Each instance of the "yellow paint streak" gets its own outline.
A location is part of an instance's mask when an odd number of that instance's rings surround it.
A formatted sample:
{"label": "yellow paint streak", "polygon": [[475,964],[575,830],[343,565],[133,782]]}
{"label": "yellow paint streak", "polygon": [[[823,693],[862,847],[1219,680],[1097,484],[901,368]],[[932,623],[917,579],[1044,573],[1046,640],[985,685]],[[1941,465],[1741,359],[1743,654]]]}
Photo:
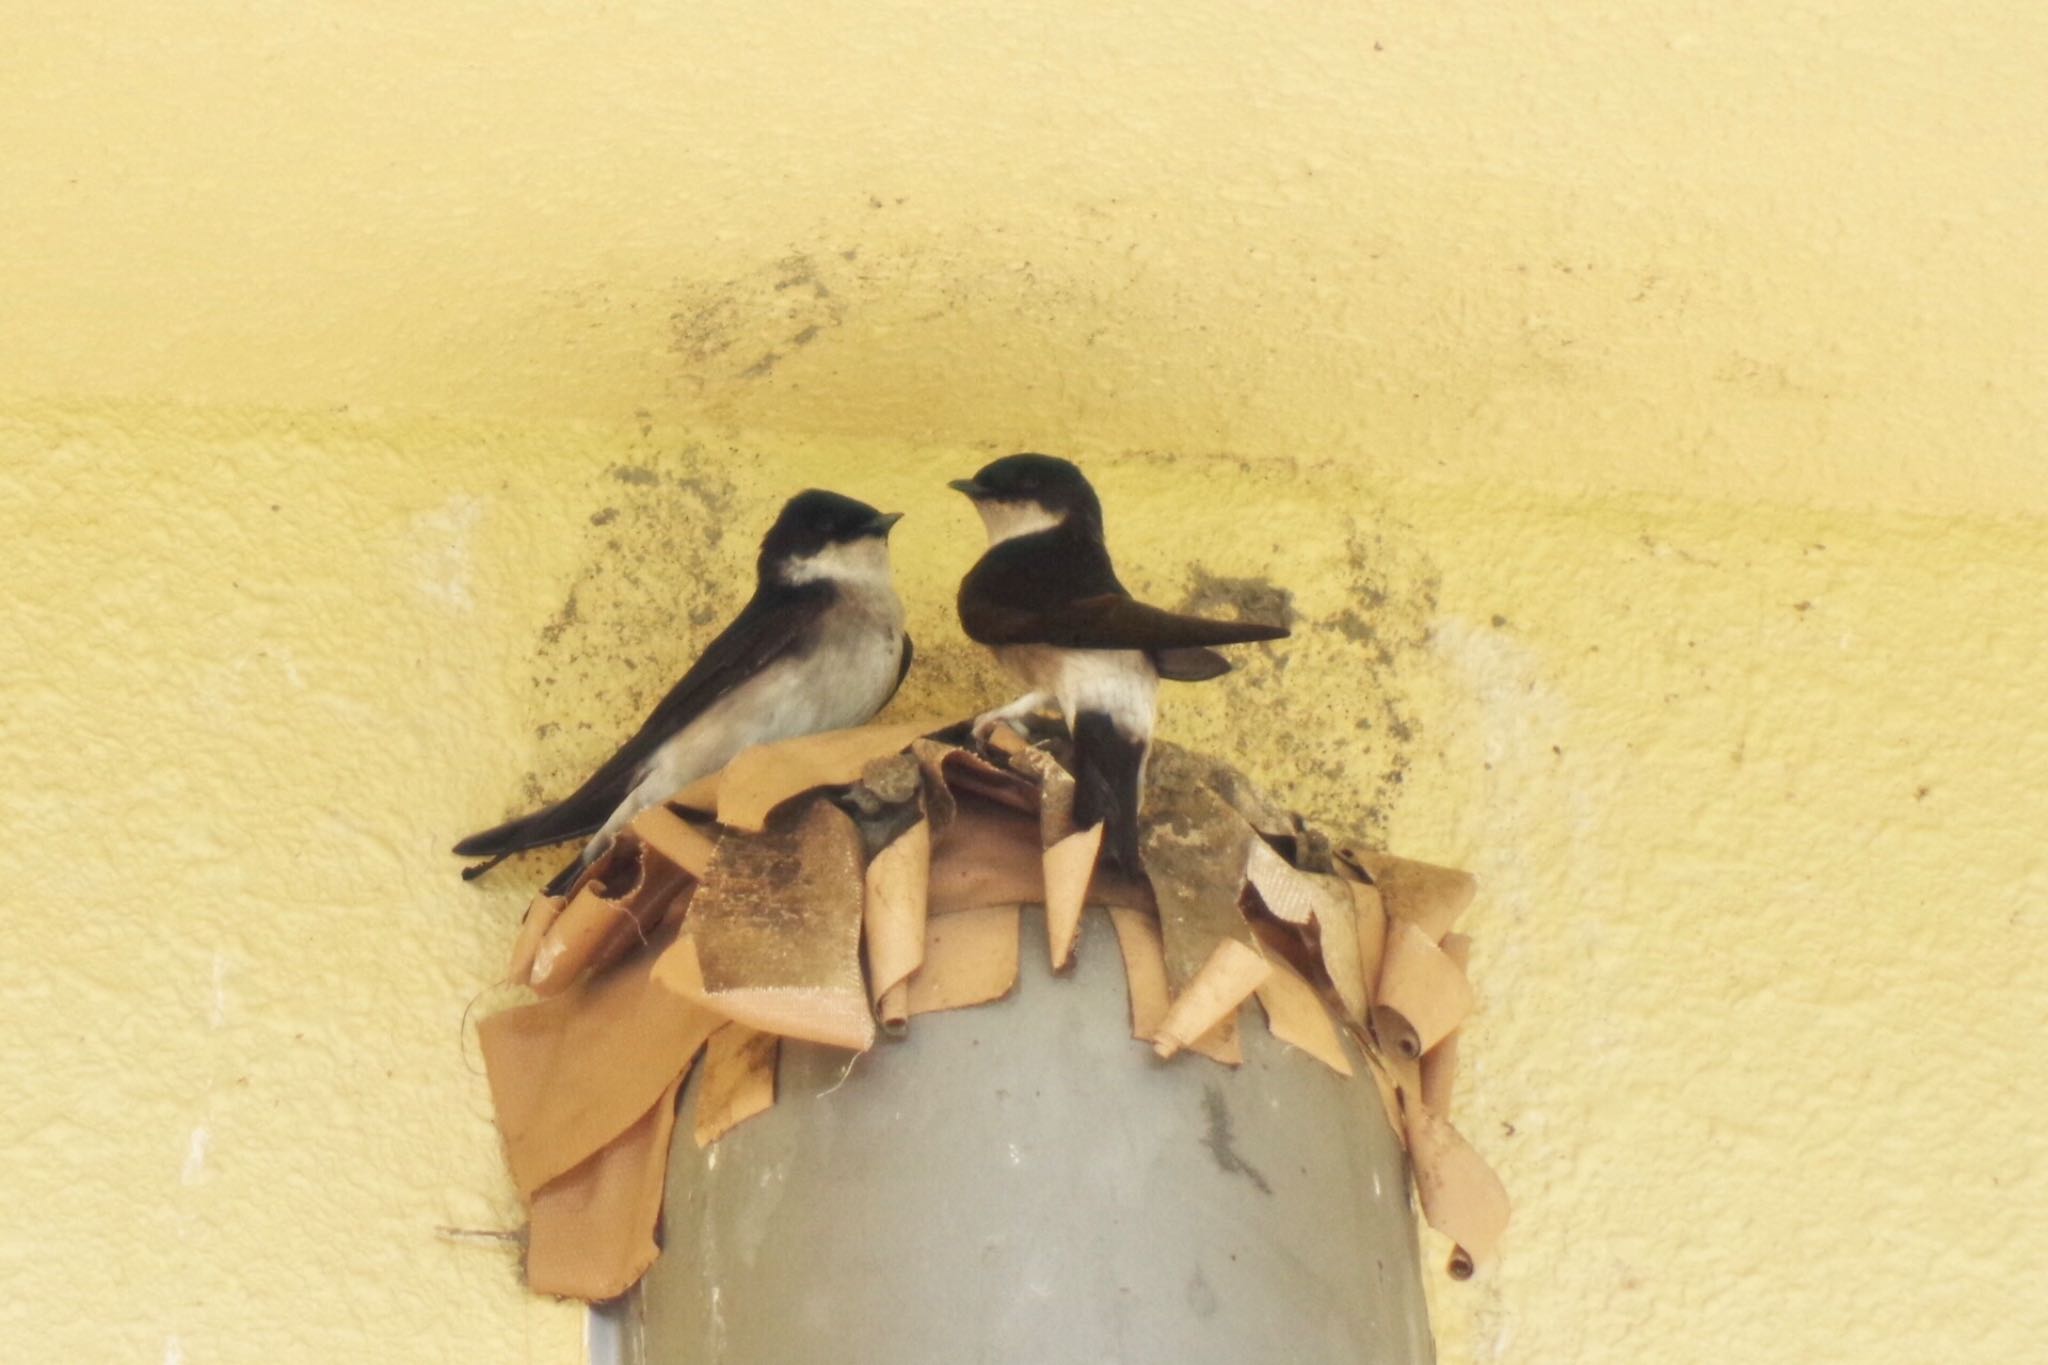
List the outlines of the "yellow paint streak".
{"label": "yellow paint streak", "polygon": [[708,5],[609,10],[316,3],[214,16],[31,3],[0,58],[0,298],[0,722],[10,947],[0,1006],[5,1065],[1,1338],[23,1360],[576,1360],[579,1315],[523,1294],[511,1251],[435,1231],[517,1226],[463,1012],[502,962],[540,859],[464,887],[445,846],[597,760],[737,605],[758,531],[788,491],[822,483],[907,512],[896,555],[921,662],[893,715],[981,709],[1007,685],[956,633],[949,598],[981,535],[944,480],[1007,448],[1050,447],[1087,461],[1132,588],[1166,603],[1293,605],[1296,639],[1243,650],[1231,679],[1166,693],[1165,735],[1228,753],[1305,809],[1482,877],[1458,1119],[1519,1201],[1497,1273],[1435,1294],[1445,1362],[2016,1361],[2048,1355],[2040,1030],[2048,957],[2041,773],[2048,770],[2048,493],[2044,493],[2043,102],[2029,99],[2048,9],[1911,0],[1878,16],[1800,4],[1340,7],[1275,16],[1217,0],[1147,8]]}

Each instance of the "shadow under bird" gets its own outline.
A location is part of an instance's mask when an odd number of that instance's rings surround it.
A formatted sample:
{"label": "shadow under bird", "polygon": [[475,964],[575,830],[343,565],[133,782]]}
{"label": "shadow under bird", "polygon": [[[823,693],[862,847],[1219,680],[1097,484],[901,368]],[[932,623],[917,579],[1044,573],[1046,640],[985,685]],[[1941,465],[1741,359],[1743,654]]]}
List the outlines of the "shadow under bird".
{"label": "shadow under bird", "polygon": [[890,700],[910,667],[913,650],[892,578],[886,538],[900,516],[835,493],[809,489],[788,500],[761,543],[754,596],[646,718],[636,733],[568,798],[461,840],[453,852],[488,860],[463,872],[471,880],[515,852],[589,836],[581,855],[546,885],[548,894],[560,894],[606,849],[615,833],[643,809],[662,801],[753,745],[864,724]]}
{"label": "shadow under bird", "polygon": [[1067,461],[1038,453],[1002,457],[950,486],[970,497],[986,528],[990,546],[960,584],[957,606],[964,629],[1031,689],[1013,703],[976,718],[975,734],[1056,703],[1075,741],[1076,825],[1083,830],[1102,822],[1104,855],[1130,872],[1139,872],[1138,816],[1159,680],[1202,681],[1225,674],[1231,666],[1212,646],[1271,640],[1289,635],[1285,626],[1182,615],[1136,601],[1117,579],[1107,550],[1100,501],[1079,468]]}

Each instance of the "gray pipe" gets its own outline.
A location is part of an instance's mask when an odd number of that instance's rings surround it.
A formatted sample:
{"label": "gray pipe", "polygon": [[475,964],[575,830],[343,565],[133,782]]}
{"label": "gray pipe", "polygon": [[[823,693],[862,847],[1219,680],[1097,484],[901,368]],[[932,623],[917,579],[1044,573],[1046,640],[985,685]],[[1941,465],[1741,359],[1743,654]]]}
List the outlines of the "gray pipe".
{"label": "gray pipe", "polygon": [[1162,1065],[1130,1035],[1120,955],[1105,915],[1089,912],[1074,972],[1054,979],[1045,966],[1043,920],[1027,909],[1020,989],[1003,1003],[914,1019],[907,1039],[883,1043],[847,1070],[846,1052],[784,1043],[777,1106],[700,1152],[691,1138],[687,1097],[670,1170],[664,1253],[624,1311],[624,1358],[635,1365],[966,1365],[977,1362],[1029,1365],[1425,1365],[1432,1360],[1405,1161],[1364,1071],[1350,1082],[1272,1039],[1250,1005],[1244,1020],[1245,1066],[1234,1071],[1192,1054]]}

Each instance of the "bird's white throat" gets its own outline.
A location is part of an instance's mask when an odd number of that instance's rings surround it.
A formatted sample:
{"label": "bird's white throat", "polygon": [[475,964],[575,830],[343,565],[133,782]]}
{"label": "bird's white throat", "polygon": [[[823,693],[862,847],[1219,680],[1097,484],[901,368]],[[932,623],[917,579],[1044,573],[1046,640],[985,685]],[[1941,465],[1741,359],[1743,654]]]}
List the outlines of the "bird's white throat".
{"label": "bird's white throat", "polygon": [[880,536],[863,536],[856,540],[832,544],[807,556],[791,556],[782,562],[778,571],[784,581],[793,585],[825,580],[853,589],[886,589],[892,587],[887,540]]}
{"label": "bird's white throat", "polygon": [[994,545],[1010,539],[1046,530],[1059,525],[1065,520],[1065,514],[1053,512],[1035,501],[1008,501],[981,499],[973,503],[987,530],[989,544]]}

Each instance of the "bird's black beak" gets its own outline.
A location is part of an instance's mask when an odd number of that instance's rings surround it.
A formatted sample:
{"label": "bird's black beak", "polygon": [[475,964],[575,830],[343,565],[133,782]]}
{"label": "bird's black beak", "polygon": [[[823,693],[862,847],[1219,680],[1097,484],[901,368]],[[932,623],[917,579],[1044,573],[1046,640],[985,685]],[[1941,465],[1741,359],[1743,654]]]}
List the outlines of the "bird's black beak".
{"label": "bird's black beak", "polygon": [[900,512],[878,513],[870,520],[871,533],[886,537],[895,524],[901,520],[904,514]]}
{"label": "bird's black beak", "polygon": [[973,479],[955,479],[948,482],[948,487],[960,492],[972,499],[978,499],[986,495],[988,490]]}

